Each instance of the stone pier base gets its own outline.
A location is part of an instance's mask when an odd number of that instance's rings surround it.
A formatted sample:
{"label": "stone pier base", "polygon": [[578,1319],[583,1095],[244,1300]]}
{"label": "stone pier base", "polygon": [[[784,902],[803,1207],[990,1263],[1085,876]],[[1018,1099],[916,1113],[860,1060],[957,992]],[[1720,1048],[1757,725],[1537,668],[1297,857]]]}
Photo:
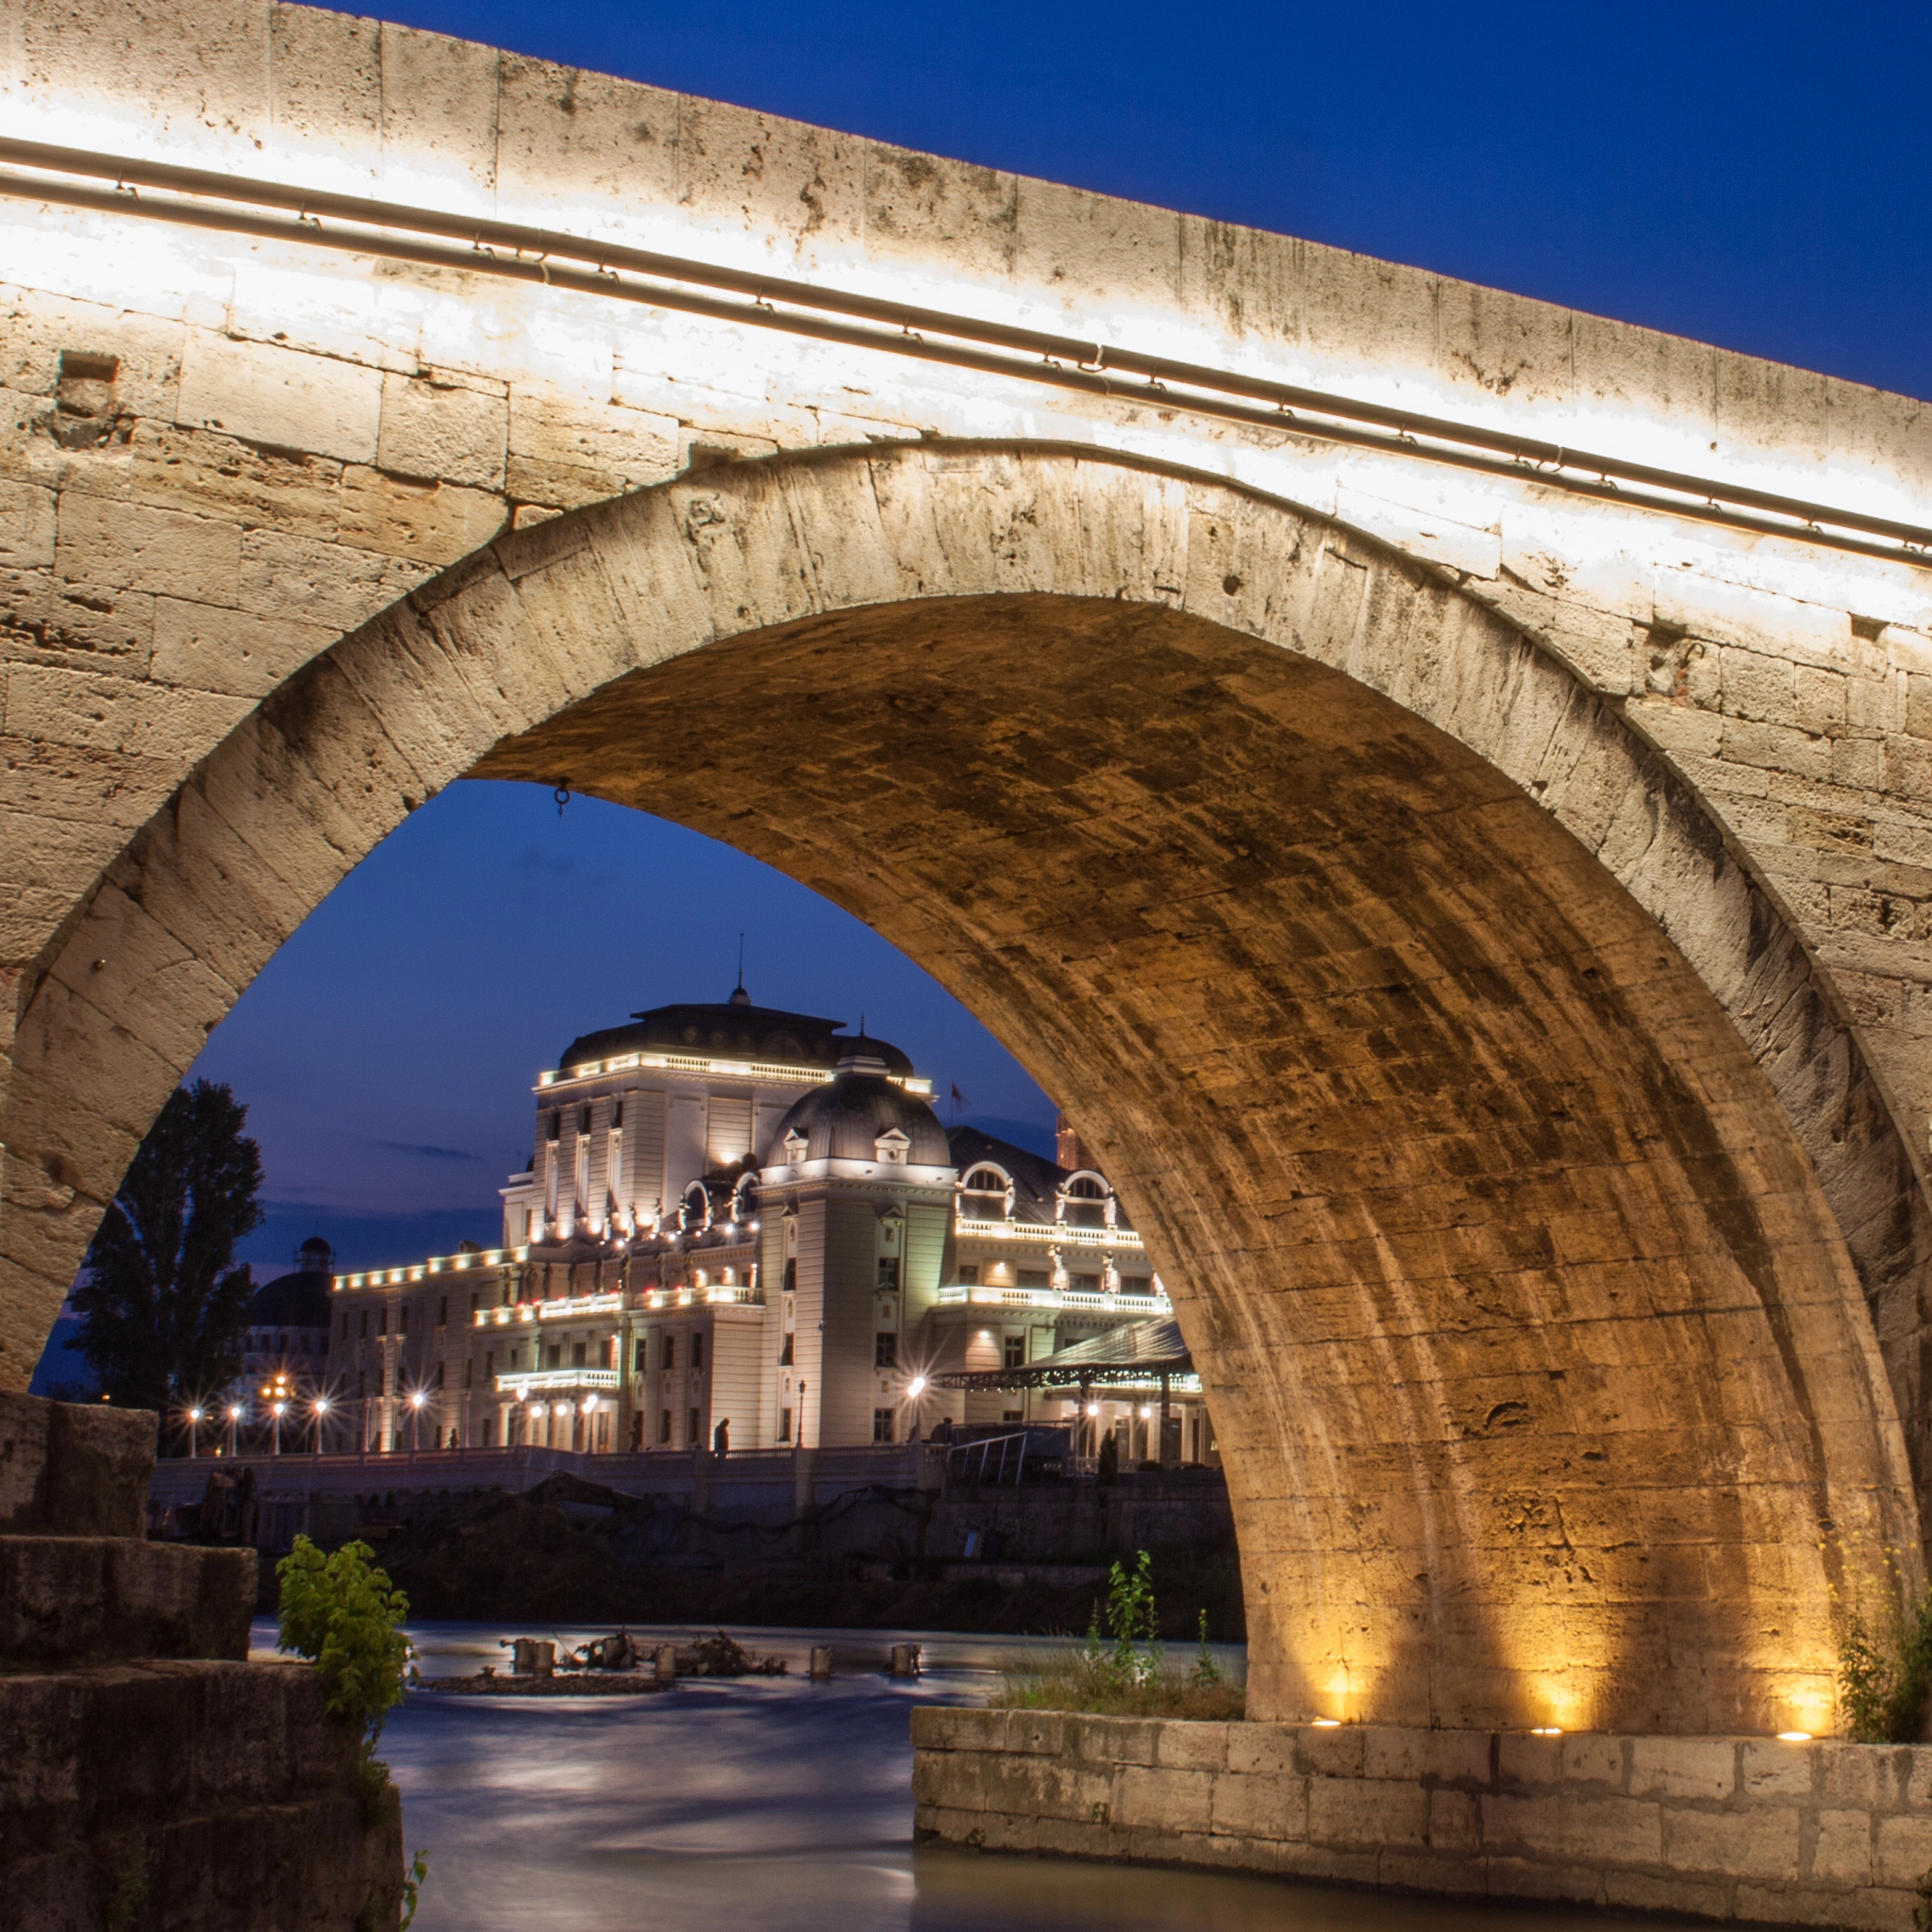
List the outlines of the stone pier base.
{"label": "stone pier base", "polygon": [[1911,1929],[1932,1872],[1932,1747],[1582,1734],[1562,1737],[1254,1723],[1201,1723],[926,1707],[914,1712],[916,1824],[922,1838],[1001,1850],[1186,1865],[1473,1897],[1559,1900],[1739,1921]]}
{"label": "stone pier base", "polygon": [[359,1787],[359,1733],[325,1713],[320,1678],[306,1665],[246,1660],[258,1560],[253,1551],[150,1545],[142,1535],[156,1432],[154,1416],[0,1393],[0,1932],[379,1932],[397,1924],[402,1895],[401,1825],[393,1802],[366,1807]]}

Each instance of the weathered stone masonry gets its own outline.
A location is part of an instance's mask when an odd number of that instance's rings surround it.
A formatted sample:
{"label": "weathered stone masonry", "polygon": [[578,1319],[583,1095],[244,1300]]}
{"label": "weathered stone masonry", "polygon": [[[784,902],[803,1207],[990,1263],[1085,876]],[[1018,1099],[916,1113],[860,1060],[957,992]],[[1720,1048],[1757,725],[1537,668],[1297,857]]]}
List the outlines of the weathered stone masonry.
{"label": "weathered stone masonry", "polygon": [[916,1829],[923,1838],[997,1850],[1148,1861],[1491,1898],[1560,1900],[1731,1921],[1912,1930],[1932,1868],[1932,1749],[1751,1739],[1676,1739],[1507,1734],[1099,1718],[1066,1714],[925,1707],[914,1711]]}
{"label": "weathered stone masonry", "polygon": [[[277,943],[408,809],[470,772],[573,783],[733,840],[866,916],[967,999],[1069,1106],[1128,1192],[1212,1390],[1246,1565],[1257,1710],[1417,1722],[1702,1731],[1829,1727],[1833,1599],[1883,1605],[1889,1547],[1914,1572],[1932,1437],[1926,1310],[1932,573],[1304,435],[400,260],[50,206],[0,196],[9,271],[0,358],[0,970],[11,990],[0,1126],[0,1378],[23,1381],[105,1201],[165,1093]],[[1923,406],[1350,256],[996,175],[364,21],[249,0],[159,12],[0,5],[0,101],[17,135],[556,228],[1175,354],[1924,523],[1931,436]]]}

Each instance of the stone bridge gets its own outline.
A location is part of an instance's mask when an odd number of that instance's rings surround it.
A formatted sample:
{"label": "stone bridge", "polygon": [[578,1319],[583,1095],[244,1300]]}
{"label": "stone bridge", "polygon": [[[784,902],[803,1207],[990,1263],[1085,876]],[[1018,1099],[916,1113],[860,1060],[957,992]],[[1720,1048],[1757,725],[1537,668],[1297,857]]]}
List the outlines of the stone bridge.
{"label": "stone bridge", "polygon": [[[1131,1199],[1210,1389],[1245,1560],[1257,1715],[1684,1733],[1832,1729],[1835,1617],[1884,1617],[1923,1574],[1921,1494],[1932,1475],[1925,1173],[1932,1092],[1932,415],[1920,404],[1363,258],[959,164],[451,41],[266,0],[0,0],[0,970],[6,974],[0,1386],[23,1386],[105,1204],[165,1095],[275,948],[402,816],[467,774],[560,783],[673,818],[774,863],[874,924],[964,1000],[1073,1112]],[[594,943],[598,907],[502,901],[477,920],[542,918]]]}

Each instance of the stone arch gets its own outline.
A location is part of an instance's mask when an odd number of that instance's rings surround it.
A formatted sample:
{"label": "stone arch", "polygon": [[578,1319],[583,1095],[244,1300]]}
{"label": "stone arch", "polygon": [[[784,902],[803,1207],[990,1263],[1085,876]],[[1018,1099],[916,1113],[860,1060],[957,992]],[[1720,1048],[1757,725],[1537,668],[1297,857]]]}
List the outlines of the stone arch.
{"label": "stone arch", "polygon": [[1883,1591],[1882,1548],[1915,1550],[1923,1208],[1913,1171],[1828,988],[1692,799],[1604,703],[1453,581],[1318,518],[1229,485],[1087,451],[935,445],[824,453],[705,472],[505,537],[360,628],[293,676],[229,736],[110,869],[27,999],[8,1102],[9,1349],[37,1345],[103,1202],[172,1082],[275,946],[407,810],[466,774],[538,778],[661,811],[769,859],[870,920],[968,1000],[1068,1105],[1124,1188],[1204,1369],[1229,1467],[1245,1561],[1256,1712],[1688,1731],[1829,1724],[1831,1592]]}

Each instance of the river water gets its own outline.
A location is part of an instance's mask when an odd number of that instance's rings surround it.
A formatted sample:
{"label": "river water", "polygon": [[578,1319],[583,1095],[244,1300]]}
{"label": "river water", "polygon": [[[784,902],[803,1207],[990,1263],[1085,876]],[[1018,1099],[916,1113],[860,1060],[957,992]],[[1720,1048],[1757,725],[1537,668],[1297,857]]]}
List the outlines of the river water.
{"label": "river water", "polygon": [[[381,1748],[404,1794],[406,1849],[426,1848],[430,1865],[414,1932],[1553,1932],[1671,1924],[1593,1913],[1447,1904],[1284,1881],[919,1848],[912,1845],[908,1713],[917,1702],[973,1702],[992,1690],[998,1670],[1040,1641],[896,1632],[734,1631],[748,1649],[787,1656],[793,1674],[779,1678],[681,1682],[672,1693],[630,1698],[513,1700],[413,1694],[391,1718]],[[591,1630],[432,1624],[413,1628],[425,1676],[466,1673],[505,1657],[497,1640],[519,1634],[580,1643]],[[925,1644],[925,1675],[896,1683],[882,1672],[889,1644],[911,1639]],[[804,1680],[807,1647],[815,1641],[834,1643],[836,1677],[827,1685]],[[258,1625],[257,1642],[274,1644],[273,1625]]]}

